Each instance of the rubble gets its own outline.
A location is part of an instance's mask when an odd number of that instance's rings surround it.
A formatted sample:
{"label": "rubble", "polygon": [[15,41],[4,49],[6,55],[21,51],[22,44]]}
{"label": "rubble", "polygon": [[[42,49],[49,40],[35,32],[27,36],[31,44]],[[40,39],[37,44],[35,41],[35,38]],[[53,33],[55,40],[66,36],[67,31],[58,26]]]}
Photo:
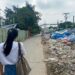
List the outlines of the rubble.
{"label": "rubble", "polygon": [[[43,61],[46,63],[47,69],[47,74],[50,75],[75,75],[75,52],[74,48],[72,50],[71,46],[72,45],[67,45],[59,41],[57,41],[52,39],[46,40],[48,39],[43,38],[43,42],[45,43],[42,43],[44,51],[45,60]],[[75,45],[75,44],[73,46],[72,44],[73,48]]]}

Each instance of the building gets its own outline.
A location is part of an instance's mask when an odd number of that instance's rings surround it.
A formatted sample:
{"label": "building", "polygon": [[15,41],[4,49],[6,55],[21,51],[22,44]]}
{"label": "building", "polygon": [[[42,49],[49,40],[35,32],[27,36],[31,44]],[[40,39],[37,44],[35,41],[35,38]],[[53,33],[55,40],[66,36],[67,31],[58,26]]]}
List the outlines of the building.
{"label": "building", "polygon": [[2,25],[1,28],[9,29],[14,28],[16,28],[17,24],[10,24],[8,25]]}

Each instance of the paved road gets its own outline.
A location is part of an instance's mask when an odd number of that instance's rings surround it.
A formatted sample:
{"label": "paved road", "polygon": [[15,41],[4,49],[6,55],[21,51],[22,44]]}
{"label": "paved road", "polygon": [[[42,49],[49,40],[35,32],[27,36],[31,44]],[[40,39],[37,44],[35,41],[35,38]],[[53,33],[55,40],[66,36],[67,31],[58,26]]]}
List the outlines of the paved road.
{"label": "paved road", "polygon": [[27,51],[27,52],[26,56],[32,69],[31,73],[29,74],[32,75],[46,75],[46,69],[44,61],[43,63],[44,56],[43,55],[43,51],[41,43],[41,37],[40,36],[36,36],[34,37],[33,37],[25,41],[24,44]]}

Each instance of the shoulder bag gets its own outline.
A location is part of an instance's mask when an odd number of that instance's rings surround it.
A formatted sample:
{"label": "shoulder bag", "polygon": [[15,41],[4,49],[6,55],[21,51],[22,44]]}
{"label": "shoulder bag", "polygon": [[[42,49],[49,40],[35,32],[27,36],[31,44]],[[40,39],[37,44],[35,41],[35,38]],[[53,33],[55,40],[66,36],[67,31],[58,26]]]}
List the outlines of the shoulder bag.
{"label": "shoulder bag", "polygon": [[18,53],[19,55],[19,59],[16,65],[16,67],[17,75],[29,75],[29,74],[31,70],[30,66],[29,66],[28,62],[25,57],[24,58],[21,52],[21,45],[22,44],[18,43],[19,49]]}

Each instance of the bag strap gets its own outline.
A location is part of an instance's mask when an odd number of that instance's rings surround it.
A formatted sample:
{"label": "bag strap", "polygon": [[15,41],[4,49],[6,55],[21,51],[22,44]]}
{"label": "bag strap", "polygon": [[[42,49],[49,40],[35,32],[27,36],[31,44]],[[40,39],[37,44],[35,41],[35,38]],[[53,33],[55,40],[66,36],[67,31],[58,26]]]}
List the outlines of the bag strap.
{"label": "bag strap", "polygon": [[[20,58],[22,63],[22,67],[23,65],[23,59],[21,59],[23,56],[22,52],[21,51],[21,46],[20,42],[18,42],[19,50],[18,52],[19,56],[19,60]],[[28,75],[31,70],[31,69],[28,62],[26,58],[24,58],[26,68],[27,72],[27,75]]]}
{"label": "bag strap", "polygon": [[19,41],[18,43],[18,48],[19,46],[18,55],[20,59],[22,56],[23,56],[21,50],[21,45]]}

